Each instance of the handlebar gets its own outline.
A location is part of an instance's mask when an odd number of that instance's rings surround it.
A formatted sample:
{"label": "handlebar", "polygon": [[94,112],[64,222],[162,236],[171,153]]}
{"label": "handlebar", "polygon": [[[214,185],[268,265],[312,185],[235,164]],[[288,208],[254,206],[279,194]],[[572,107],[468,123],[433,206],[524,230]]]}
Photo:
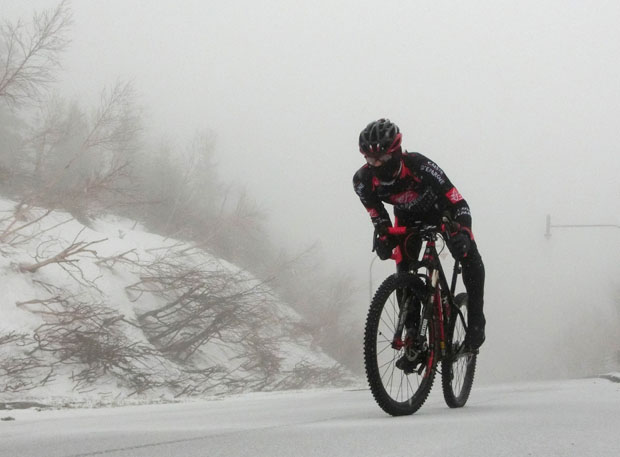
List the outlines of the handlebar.
{"label": "handlebar", "polygon": [[403,236],[416,233],[421,235],[429,233],[439,233],[450,238],[451,235],[459,231],[461,226],[456,222],[445,216],[443,216],[441,226],[428,224],[416,226],[407,226],[387,227],[387,234],[393,236]]}
{"label": "handlebar", "polygon": [[[401,245],[406,247],[408,237],[412,235],[417,236],[428,241],[435,241],[438,235],[448,244],[453,236],[462,229],[462,226],[446,215],[442,216],[442,223],[438,225],[430,224],[421,224],[410,226],[384,227],[382,230],[375,229],[375,233],[373,239],[373,252],[377,250],[379,257],[383,260],[390,258],[395,260],[397,264],[401,262],[403,258],[400,249]],[[385,251],[385,245],[381,245],[382,253],[381,255],[377,249],[379,241],[383,241],[388,237],[396,237],[401,238],[391,248],[391,256],[388,257]],[[396,249],[392,250],[395,245]]]}

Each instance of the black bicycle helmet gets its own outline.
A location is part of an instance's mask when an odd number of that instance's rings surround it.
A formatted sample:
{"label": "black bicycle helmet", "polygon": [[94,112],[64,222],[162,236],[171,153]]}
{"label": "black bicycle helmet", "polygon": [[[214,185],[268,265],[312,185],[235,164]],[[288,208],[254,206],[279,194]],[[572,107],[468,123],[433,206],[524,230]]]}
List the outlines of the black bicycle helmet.
{"label": "black bicycle helmet", "polygon": [[361,132],[359,138],[359,147],[362,154],[374,157],[379,157],[386,154],[391,154],[400,148],[402,136],[399,130],[398,126],[387,119],[379,119],[368,124]]}

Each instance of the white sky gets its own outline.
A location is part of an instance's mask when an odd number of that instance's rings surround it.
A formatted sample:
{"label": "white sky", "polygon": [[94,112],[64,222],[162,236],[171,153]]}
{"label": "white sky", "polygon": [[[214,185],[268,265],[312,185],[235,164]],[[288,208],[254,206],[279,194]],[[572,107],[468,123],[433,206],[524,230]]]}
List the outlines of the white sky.
{"label": "white sky", "polygon": [[[518,357],[525,365],[543,332],[565,332],[554,320],[559,314],[576,326],[584,312],[594,321],[612,318],[592,309],[592,303],[609,303],[618,268],[620,230],[555,231],[552,240],[543,240],[545,214],[552,213],[554,223],[619,223],[620,192],[620,61],[620,3],[602,0],[587,2],[574,0],[446,2],[396,1],[293,2],[282,0],[216,2],[201,0],[166,1],[110,0],[105,2],[74,1],[73,45],[66,55],[62,91],[87,103],[94,102],[101,88],[119,78],[134,79],[154,131],[184,140],[197,130],[209,129],[217,134],[217,156],[224,179],[244,184],[268,213],[276,235],[288,246],[304,247],[319,239],[329,262],[365,280],[370,259],[371,223],[351,187],[351,176],[362,163],[357,147],[358,132],[371,120],[387,116],[402,127],[405,148],[424,153],[439,163],[472,206],[475,232],[487,267],[487,310],[491,338],[510,347],[521,336],[534,339]],[[56,1],[0,1],[3,18],[27,17],[31,10],[56,5]],[[377,276],[393,268],[387,264]],[[488,359],[501,361],[502,353]]]}
{"label": "white sky", "polygon": [[[210,129],[218,135],[217,152],[225,178],[245,183],[277,224],[286,224],[290,243],[320,238],[327,248],[344,248],[345,255],[358,257],[360,249],[367,250],[368,232],[359,229],[367,217],[351,190],[350,178],[361,162],[356,143],[359,132],[368,121],[385,115],[402,126],[405,146],[435,158],[471,203],[475,215],[488,214],[519,202],[529,190],[540,202],[539,222],[553,206],[556,216],[573,220],[574,205],[565,196],[583,181],[588,210],[583,219],[605,219],[604,211],[620,193],[615,173],[605,177],[604,170],[620,171],[616,150],[620,112],[620,29],[620,5],[615,2],[546,1],[522,2],[390,2],[380,6],[375,2],[342,1],[325,4],[278,0],[217,2],[193,0],[173,1],[114,0],[103,2],[74,2],[73,43],[65,59],[64,91],[86,101],[94,100],[101,88],[119,77],[135,80],[154,130],[184,139],[198,129]],[[5,17],[27,16],[31,10],[54,6],[57,1],[2,2]],[[605,197],[595,199],[602,183]],[[586,179],[597,176],[597,187]]]}

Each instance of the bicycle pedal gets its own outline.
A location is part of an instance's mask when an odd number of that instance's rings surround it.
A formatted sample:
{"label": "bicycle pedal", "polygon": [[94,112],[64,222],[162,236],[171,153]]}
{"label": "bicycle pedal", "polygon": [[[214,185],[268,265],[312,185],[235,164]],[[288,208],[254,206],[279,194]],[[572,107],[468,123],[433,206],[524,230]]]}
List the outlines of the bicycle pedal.
{"label": "bicycle pedal", "polygon": [[476,348],[476,349],[464,347],[461,353],[461,355],[468,356],[473,356],[478,354],[479,353],[479,349]]}
{"label": "bicycle pedal", "polygon": [[453,354],[454,359],[458,358],[462,356],[471,356],[476,355],[480,352],[478,348],[474,349],[469,347],[467,347],[463,344],[458,347],[458,348]]}

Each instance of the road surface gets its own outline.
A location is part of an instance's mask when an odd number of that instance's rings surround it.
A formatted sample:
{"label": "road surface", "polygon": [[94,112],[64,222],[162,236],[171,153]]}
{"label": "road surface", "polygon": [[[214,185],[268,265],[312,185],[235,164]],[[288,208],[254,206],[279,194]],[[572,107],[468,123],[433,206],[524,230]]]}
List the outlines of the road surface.
{"label": "road surface", "polygon": [[209,456],[290,457],[319,456],[356,457],[419,456],[458,457],[505,456],[620,456],[620,384],[604,379],[579,380],[475,387],[466,408],[453,410],[444,405],[439,382],[426,403],[414,416],[391,418],[377,407],[368,390],[330,390],[249,394],[217,400],[187,403],[93,409],[0,411],[0,417],[13,419],[0,421],[0,457],[58,457],[97,456],[110,457]]}

